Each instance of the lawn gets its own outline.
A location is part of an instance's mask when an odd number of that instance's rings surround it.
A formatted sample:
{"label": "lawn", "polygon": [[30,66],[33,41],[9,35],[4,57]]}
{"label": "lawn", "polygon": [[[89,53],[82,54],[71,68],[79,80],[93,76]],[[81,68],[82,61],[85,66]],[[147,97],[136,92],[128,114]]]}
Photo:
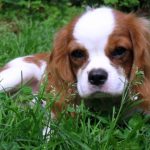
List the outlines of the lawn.
{"label": "lawn", "polygon": [[[61,117],[57,120],[52,120],[50,116],[50,110],[54,102],[58,99],[59,95],[55,97],[50,93],[46,94],[44,91],[44,86],[42,86],[37,96],[38,98],[36,104],[32,108],[29,104],[35,96],[32,94],[31,89],[27,87],[23,87],[15,94],[11,95],[4,93],[0,93],[0,150],[19,150],[17,149],[51,150],[55,149],[62,150],[107,150],[111,149],[120,150],[146,150],[150,149],[150,117],[137,112],[127,117],[125,113],[130,107],[127,102],[129,101],[125,93],[122,99],[122,101],[119,107],[111,106],[108,113],[106,112],[108,111],[95,113],[88,110],[83,103],[75,110],[78,115],[74,118],[68,117],[67,113],[73,111],[73,108],[70,106],[60,114]],[[1,12],[0,17],[0,66],[3,66],[7,62],[15,57],[27,55],[45,51],[51,51],[54,35],[54,34],[74,16],[80,14],[83,10],[83,8],[79,8],[68,6],[60,6],[52,5],[50,6],[45,6],[44,9],[31,11],[21,8],[20,9],[8,8]],[[41,106],[41,100],[46,98],[52,100],[44,107]],[[47,127],[50,125],[51,131],[42,136],[43,128]]]}

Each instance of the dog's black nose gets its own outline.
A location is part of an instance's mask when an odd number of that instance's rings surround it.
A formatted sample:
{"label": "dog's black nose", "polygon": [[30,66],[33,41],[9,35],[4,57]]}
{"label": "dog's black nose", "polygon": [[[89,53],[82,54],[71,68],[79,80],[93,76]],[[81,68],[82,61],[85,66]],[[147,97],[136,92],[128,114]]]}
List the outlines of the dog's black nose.
{"label": "dog's black nose", "polygon": [[108,74],[105,70],[101,69],[94,69],[90,71],[88,77],[89,82],[93,85],[97,85],[95,86],[101,85],[105,83],[108,77]]}

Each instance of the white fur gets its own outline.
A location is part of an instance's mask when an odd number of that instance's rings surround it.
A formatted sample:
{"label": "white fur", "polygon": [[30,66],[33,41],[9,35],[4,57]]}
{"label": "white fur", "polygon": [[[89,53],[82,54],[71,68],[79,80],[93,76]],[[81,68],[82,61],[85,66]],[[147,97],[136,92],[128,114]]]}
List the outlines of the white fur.
{"label": "white fur", "polygon": [[21,58],[17,58],[8,63],[5,67],[7,68],[0,72],[0,92],[5,91],[10,91],[16,89],[19,85],[28,83],[28,82],[33,80],[31,79],[37,79],[35,80],[40,81],[45,70],[46,66],[46,62],[42,61],[41,60],[41,65],[40,67],[33,63],[29,63],[24,61],[24,58],[26,57],[19,57]]}
{"label": "white fur", "polygon": [[[114,30],[115,26],[115,18],[112,9],[104,7],[96,9],[87,12],[82,16],[79,19],[76,24],[73,33],[73,35],[77,43],[79,43],[84,46],[87,50],[89,55],[89,58],[88,63],[85,68],[81,68],[78,70],[77,77],[77,86],[80,96],[85,97],[90,95],[96,92],[101,92],[108,93],[113,95],[120,94],[123,92],[126,79],[122,68],[118,69],[111,65],[109,58],[105,55],[105,51],[104,51],[108,41],[108,39],[110,35]],[[88,81],[88,73],[93,69],[104,69],[108,74],[108,78],[105,84],[101,86],[97,86],[91,85]]]}

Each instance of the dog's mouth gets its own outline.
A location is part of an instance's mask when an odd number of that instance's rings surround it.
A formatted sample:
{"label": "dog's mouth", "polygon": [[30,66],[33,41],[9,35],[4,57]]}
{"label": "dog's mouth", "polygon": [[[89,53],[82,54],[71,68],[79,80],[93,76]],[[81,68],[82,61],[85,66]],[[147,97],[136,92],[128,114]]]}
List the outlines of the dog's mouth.
{"label": "dog's mouth", "polygon": [[91,98],[89,97],[94,98],[108,98],[113,96],[107,93],[101,92],[96,92],[94,93],[93,93],[88,97]]}

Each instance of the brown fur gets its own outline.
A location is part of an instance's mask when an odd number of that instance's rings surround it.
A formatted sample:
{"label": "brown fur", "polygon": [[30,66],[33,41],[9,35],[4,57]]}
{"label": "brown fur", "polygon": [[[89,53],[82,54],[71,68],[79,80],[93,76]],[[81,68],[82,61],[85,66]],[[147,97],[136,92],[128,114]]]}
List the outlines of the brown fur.
{"label": "brown fur", "polygon": [[145,112],[149,112],[150,110],[150,72],[150,24],[146,19],[142,18],[136,18],[133,14],[130,19],[129,25],[131,30],[130,29],[131,38],[133,43],[134,51],[134,57],[132,69],[132,74],[131,79],[134,78],[132,79],[136,80],[135,71],[137,69],[143,71],[144,75],[143,84],[137,85],[135,86],[136,92],[140,94],[140,97],[144,100],[142,104],[141,105]]}
{"label": "brown fur", "polygon": [[25,61],[29,63],[33,63],[37,65],[39,68],[41,65],[41,60],[43,60],[47,62],[48,62],[49,56],[49,54],[47,53],[39,53],[41,54],[37,54],[33,56],[32,55],[24,58],[24,62]]}
{"label": "brown fur", "polygon": [[75,92],[75,88],[71,85],[74,84],[76,80],[75,75],[72,69],[72,67],[70,63],[69,53],[68,44],[73,40],[72,33],[73,28],[76,21],[76,19],[75,19],[68,25],[58,32],[54,41],[53,50],[50,56],[50,57],[47,69],[48,79],[47,93],[53,90],[58,93],[59,93],[61,98],[60,99],[59,101],[55,103],[53,112],[57,115],[57,111],[59,111],[60,112],[67,102],[67,100],[72,98],[72,94]]}

